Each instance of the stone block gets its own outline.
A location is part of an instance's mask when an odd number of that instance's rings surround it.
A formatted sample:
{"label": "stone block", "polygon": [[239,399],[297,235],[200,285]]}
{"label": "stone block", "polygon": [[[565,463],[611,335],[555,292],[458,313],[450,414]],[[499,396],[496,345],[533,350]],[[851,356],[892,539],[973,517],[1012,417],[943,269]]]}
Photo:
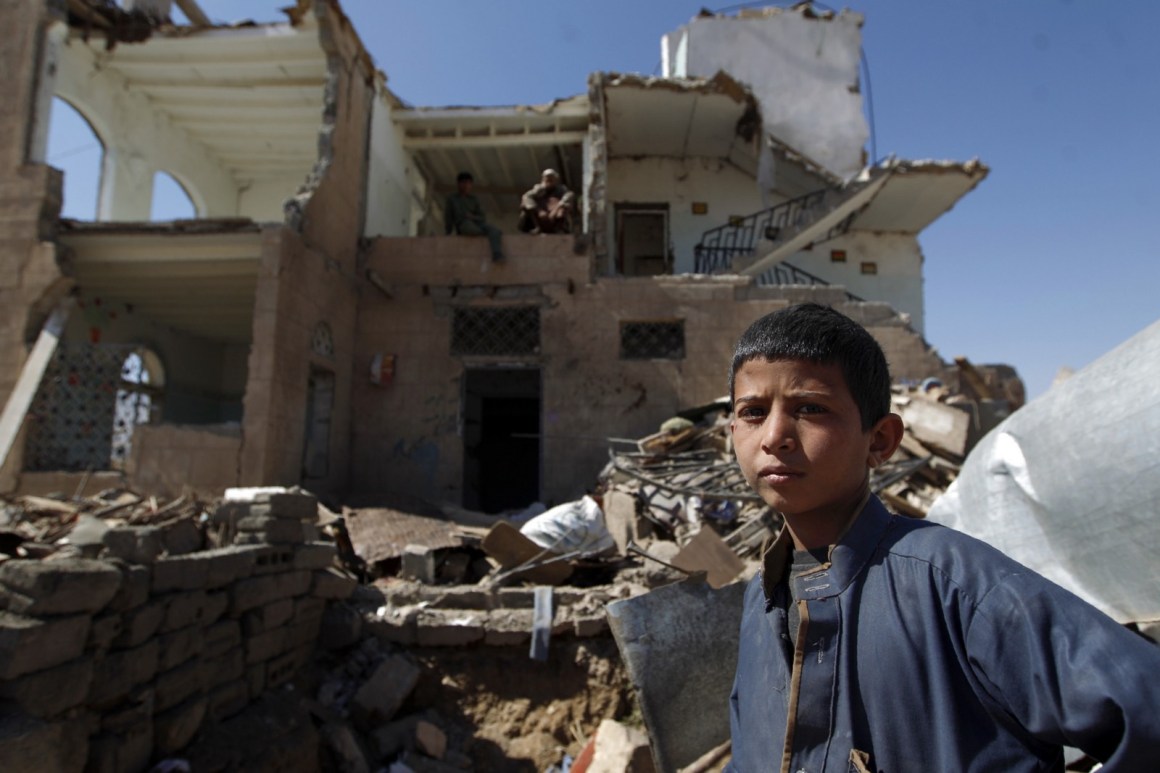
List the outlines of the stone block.
{"label": "stone block", "polygon": [[198,656],[202,652],[204,644],[204,629],[197,624],[186,628],[164,634],[158,637],[159,656],[159,669],[166,672]]}
{"label": "stone block", "polygon": [[201,589],[207,586],[209,560],[201,554],[159,557],[153,564],[153,576],[152,589],[154,593]]}
{"label": "stone block", "polygon": [[202,655],[206,658],[212,658],[220,655],[231,649],[239,646],[242,640],[240,623],[235,620],[222,620],[205,628]]}
{"label": "stone block", "polygon": [[154,710],[153,691],[151,687],[143,687],[131,692],[125,700],[116,709],[104,712],[101,717],[100,724],[100,730],[114,734],[123,734],[138,726],[147,725],[151,728],[151,723]]}
{"label": "stone block", "polygon": [[193,696],[204,693],[203,671],[200,662],[191,661],[174,669],[158,674],[154,683],[154,697],[155,711],[163,711],[180,703]]}
{"label": "stone block", "polygon": [[258,544],[260,545],[239,546],[234,549],[252,551],[255,561],[252,573],[256,575],[263,575],[278,572],[283,572],[293,568],[295,552],[295,547],[288,545],[272,545]]}
{"label": "stone block", "polygon": [[236,714],[246,707],[250,700],[247,684],[242,680],[220,685],[208,695],[207,714],[213,721],[219,722]]}
{"label": "stone block", "polygon": [[244,681],[245,667],[243,652],[240,648],[236,648],[215,657],[202,659],[203,682],[207,690],[229,681]]}
{"label": "stone block", "polygon": [[407,646],[414,646],[417,642],[417,620],[415,616],[400,617],[396,618],[364,618],[364,630],[382,642]]}
{"label": "stone block", "polygon": [[289,621],[294,614],[295,604],[294,598],[283,598],[247,612],[241,618],[243,632],[247,637],[282,626]]}
{"label": "stone block", "polygon": [[163,602],[155,601],[123,613],[121,631],[114,641],[114,646],[120,648],[130,648],[139,646],[156,633],[165,617],[166,608]]}
{"label": "stone block", "polygon": [[343,603],[334,603],[327,606],[321,620],[317,641],[319,647],[324,650],[337,650],[344,649],[358,643],[362,635],[363,621],[361,613],[357,610]]}
{"label": "stone block", "polygon": [[201,531],[193,519],[189,518],[182,518],[159,528],[161,532],[165,553],[169,556],[179,556],[194,553],[201,550],[204,546],[204,538]]}
{"label": "stone block", "polygon": [[237,582],[231,589],[230,615],[235,617],[246,611],[265,605],[283,598],[302,595],[310,589],[311,573],[304,571],[294,571],[280,574],[253,577]]}
{"label": "stone block", "polygon": [[248,666],[246,672],[246,681],[248,685],[251,700],[255,700],[263,694],[266,688],[266,663],[263,662]]}
{"label": "stone block", "polygon": [[90,613],[100,610],[111,601],[121,584],[121,572],[110,562],[86,559],[66,559],[55,561],[25,560],[9,560],[0,565],[0,584],[9,590],[7,605],[10,610],[20,614],[43,615],[61,615],[85,612]]}
{"label": "stone block", "polygon": [[309,619],[321,619],[327,606],[327,601],[309,596],[306,596],[294,599],[294,618],[298,620]]}
{"label": "stone block", "polygon": [[356,579],[334,569],[325,569],[314,573],[314,583],[312,594],[318,598],[331,599],[348,599],[358,584]]}
{"label": "stone block", "polygon": [[483,642],[486,646],[509,647],[519,646],[527,644],[531,635],[530,631],[510,630],[502,630],[487,628],[485,631]]}
{"label": "stone block", "polygon": [[391,720],[414,688],[420,675],[420,669],[401,655],[391,655],[384,660],[356,693],[351,702],[352,712],[357,721],[368,727]]}
{"label": "stone block", "polygon": [[250,575],[254,570],[256,550],[232,546],[206,551],[200,554],[205,557],[207,565],[206,589],[212,589],[220,588]]}
{"label": "stone block", "polygon": [[267,515],[278,518],[312,522],[317,519],[318,507],[317,498],[309,494],[289,493],[261,493],[256,495],[250,508],[251,515]]}
{"label": "stone block", "polygon": [[248,666],[256,663],[266,661],[284,652],[288,644],[288,628],[285,627],[269,631],[245,638],[246,662]]}
{"label": "stone block", "polygon": [[266,690],[272,690],[289,681],[303,664],[309,659],[310,648],[297,648],[271,659],[267,664],[266,675]]}
{"label": "stone block", "polygon": [[105,651],[109,649],[122,632],[123,622],[122,615],[115,613],[101,614],[94,618],[90,630],[88,645],[89,650]]}
{"label": "stone block", "polygon": [[151,526],[119,526],[110,528],[103,536],[103,543],[108,554],[135,565],[150,565],[165,551],[164,535],[159,527]]}
{"label": "stone block", "polygon": [[163,633],[202,623],[206,605],[207,597],[205,591],[190,591],[170,594],[156,598],[164,605],[165,613],[162,622],[158,630]]}
{"label": "stone block", "polygon": [[144,723],[130,728],[120,734],[102,733],[91,739],[88,761],[84,769],[89,773],[130,773],[147,770],[152,753],[154,735],[152,716],[148,716]]}
{"label": "stone block", "polygon": [[585,617],[576,618],[573,622],[573,631],[575,636],[581,638],[591,637],[603,635],[609,630],[608,620],[604,615]]}
{"label": "stone block", "polygon": [[400,575],[404,578],[430,585],[436,584],[436,571],[435,550],[422,545],[409,545],[405,546],[401,561]]}
{"label": "stone block", "polygon": [[12,701],[30,715],[43,718],[50,718],[81,705],[88,695],[93,677],[93,663],[91,658],[85,657],[48,669],[35,672],[12,680],[0,681],[0,699]]}
{"label": "stone block", "polygon": [[201,624],[207,626],[214,624],[223,617],[229,607],[230,601],[230,596],[228,591],[224,591],[210,592],[206,594],[205,603],[202,613]]}
{"label": "stone block", "polygon": [[179,750],[188,744],[199,729],[206,714],[207,700],[204,696],[197,696],[164,712],[155,715],[153,723],[155,752],[159,755],[167,755]]}
{"label": "stone block", "polygon": [[263,543],[275,544],[301,545],[305,540],[302,523],[298,521],[255,516],[251,515],[239,521],[238,526],[239,537],[248,536]]}
{"label": "stone block", "polygon": [[369,762],[372,758],[359,736],[346,722],[331,721],[324,724],[320,729],[320,735],[326,747],[330,750],[332,759],[337,763],[337,769],[347,773],[369,773],[374,769]]}
{"label": "stone block", "polygon": [[151,581],[151,571],[145,566],[128,564],[118,561],[113,561],[122,575],[122,581],[117,592],[107,606],[107,611],[122,612],[139,607],[147,602],[149,597]]}
{"label": "stone block", "polygon": [[415,727],[415,739],[417,748],[425,754],[435,759],[443,759],[447,749],[447,737],[441,729],[428,721],[420,720]]}
{"label": "stone block", "polygon": [[24,617],[0,610],[0,679],[13,679],[24,674],[42,670],[66,663],[80,657],[85,648],[92,619],[87,615],[41,619]]}
{"label": "stone block", "polygon": [[333,544],[324,542],[309,542],[305,544],[295,548],[293,565],[294,569],[313,570],[324,569],[333,565],[337,555],[337,549]]}
{"label": "stone block", "polygon": [[94,707],[110,706],[128,694],[136,687],[149,681],[156,675],[158,668],[158,643],[154,638],[137,648],[110,652],[95,664],[92,684],[89,694],[88,703]]}
{"label": "stone block", "polygon": [[[70,750],[64,748],[66,736],[65,723],[44,721],[28,715],[18,710],[0,706],[0,738],[0,771],[22,771],[35,769],[39,773],[65,773],[73,769],[68,764]],[[81,760],[82,764],[87,754],[87,743]]]}

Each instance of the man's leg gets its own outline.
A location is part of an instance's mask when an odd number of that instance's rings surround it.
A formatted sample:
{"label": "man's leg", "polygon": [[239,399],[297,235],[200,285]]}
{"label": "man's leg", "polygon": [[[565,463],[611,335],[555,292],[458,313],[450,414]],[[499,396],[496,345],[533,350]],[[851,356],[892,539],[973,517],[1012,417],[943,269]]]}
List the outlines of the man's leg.
{"label": "man's leg", "polygon": [[500,261],[504,259],[504,255],[502,251],[502,233],[496,226],[489,224],[484,224],[491,250],[493,261]]}

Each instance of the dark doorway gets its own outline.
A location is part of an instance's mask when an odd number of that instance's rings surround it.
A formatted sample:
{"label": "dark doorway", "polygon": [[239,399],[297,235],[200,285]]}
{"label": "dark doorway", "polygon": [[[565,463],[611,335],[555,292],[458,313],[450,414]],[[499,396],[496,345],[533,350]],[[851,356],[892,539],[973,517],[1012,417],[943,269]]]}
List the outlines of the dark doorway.
{"label": "dark doorway", "polygon": [[535,369],[468,369],[465,375],[463,410],[464,463],[463,506],[494,514],[511,508],[523,508],[540,498],[540,423],[541,395],[540,372]]}
{"label": "dark doorway", "polygon": [[306,412],[305,440],[303,452],[302,478],[305,480],[326,478],[329,473],[329,447],[331,420],[335,390],[335,375],[327,370],[312,369],[309,377]]}

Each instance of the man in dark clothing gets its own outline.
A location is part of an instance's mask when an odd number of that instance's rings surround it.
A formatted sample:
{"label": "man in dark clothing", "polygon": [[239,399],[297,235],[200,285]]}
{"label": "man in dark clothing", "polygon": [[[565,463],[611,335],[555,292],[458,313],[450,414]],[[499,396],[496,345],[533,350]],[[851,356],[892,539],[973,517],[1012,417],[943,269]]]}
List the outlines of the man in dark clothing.
{"label": "man in dark clothing", "polygon": [[521,210],[518,226],[520,231],[526,233],[571,233],[571,220],[574,213],[574,195],[561,181],[555,169],[545,169],[542,174],[541,182],[525,193],[521,201]]}
{"label": "man in dark clothing", "polygon": [[445,233],[450,234],[455,233],[466,236],[486,236],[489,240],[493,261],[501,261],[504,257],[502,250],[502,234],[500,230],[487,222],[478,199],[472,192],[473,184],[473,176],[467,172],[461,172],[457,177],[457,192],[447,197],[444,215]]}

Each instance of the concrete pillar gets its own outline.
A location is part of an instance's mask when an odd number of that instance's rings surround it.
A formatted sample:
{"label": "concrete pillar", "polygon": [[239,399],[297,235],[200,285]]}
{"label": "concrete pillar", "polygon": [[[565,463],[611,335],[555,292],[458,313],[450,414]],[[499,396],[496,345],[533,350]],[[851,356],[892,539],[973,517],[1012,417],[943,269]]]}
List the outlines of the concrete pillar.
{"label": "concrete pillar", "polygon": [[107,147],[104,157],[96,217],[97,221],[145,221],[150,219],[151,212],[154,175],[156,171],[144,157],[130,148]]}

